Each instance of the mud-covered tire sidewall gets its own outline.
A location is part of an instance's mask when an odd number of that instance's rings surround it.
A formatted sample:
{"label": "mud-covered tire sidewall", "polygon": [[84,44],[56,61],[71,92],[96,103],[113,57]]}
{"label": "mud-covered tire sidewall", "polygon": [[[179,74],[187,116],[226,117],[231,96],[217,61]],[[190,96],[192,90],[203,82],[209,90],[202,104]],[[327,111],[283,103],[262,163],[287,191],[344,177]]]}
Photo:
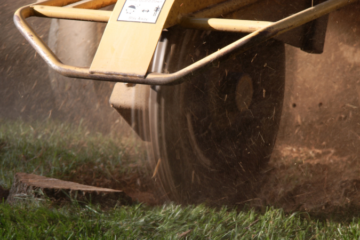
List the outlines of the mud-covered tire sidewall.
{"label": "mud-covered tire sidewall", "polygon": [[[170,198],[175,201],[188,203],[207,202],[216,203],[218,199],[222,199],[221,203],[232,203],[246,199],[256,185],[258,173],[269,161],[275,142],[280,120],[284,94],[285,70],[285,61],[284,44],[277,41],[269,41],[263,45],[240,54],[231,56],[214,63],[188,76],[187,82],[180,85],[164,87],[152,94],[156,96],[157,127],[152,129],[157,131],[156,135],[159,155],[163,169],[158,176]],[[214,98],[210,92],[217,87],[219,81],[212,78],[223,78],[225,74],[234,74],[240,77],[242,73],[251,75],[254,93],[252,102],[247,113],[243,113],[237,118],[240,123],[225,130],[218,128],[209,132],[209,126],[220,121],[228,121],[227,117],[210,113],[214,108]],[[197,57],[207,56],[206,48],[200,46],[202,42],[210,42],[209,52],[216,51],[216,46],[209,41],[222,41],[224,35],[212,33],[206,38],[200,38],[205,34],[197,33],[191,36],[191,45],[184,44],[178,44],[177,57],[172,64],[178,67],[196,61],[196,51],[200,52]],[[237,39],[237,35],[229,34],[225,42],[229,43]],[[212,166],[205,166],[201,158],[210,159]],[[169,40],[175,42],[184,41],[185,33],[183,38],[175,37]],[[198,144],[194,148],[194,143],[190,135],[195,136]],[[188,115],[192,115],[190,130]],[[242,134],[243,138],[236,137],[236,134]],[[196,148],[201,148],[201,157]]]}

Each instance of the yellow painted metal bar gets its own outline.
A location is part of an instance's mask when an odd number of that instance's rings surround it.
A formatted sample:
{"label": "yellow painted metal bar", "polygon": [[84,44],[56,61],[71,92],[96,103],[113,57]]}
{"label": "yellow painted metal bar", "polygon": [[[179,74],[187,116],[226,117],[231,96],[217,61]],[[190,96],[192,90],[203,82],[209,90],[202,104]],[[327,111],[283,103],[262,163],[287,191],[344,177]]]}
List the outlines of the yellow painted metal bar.
{"label": "yellow painted metal bar", "polygon": [[267,27],[273,23],[271,22],[261,21],[239,20],[228,19],[206,18],[184,18],[180,23],[181,27],[190,28],[203,29],[220,31],[239,32],[250,33],[261,29]]}
{"label": "yellow painted metal bar", "polygon": [[[258,21],[239,20],[225,19],[214,19],[202,18],[183,18],[185,19],[179,24],[184,27],[190,28],[205,29],[221,31],[242,32],[253,32],[262,28],[269,26],[272,22]],[[89,21],[108,22],[112,11],[97,10],[81,9],[69,8],[46,6],[39,5],[33,7],[35,15],[40,17],[44,17],[66,19],[71,19]]]}
{"label": "yellow painted metal bar", "polygon": [[104,74],[100,73],[92,74],[88,68],[83,68],[71,66],[63,64],[36,34],[32,28],[28,25],[25,19],[35,15],[35,11],[30,5],[19,9],[15,12],[14,19],[15,24],[21,33],[28,41],[45,61],[56,71],[68,77],[85,78],[105,81],[122,82],[157,85],[164,85],[180,83],[186,75],[234,51],[244,51],[249,48],[258,45],[267,40],[327,14],[359,0],[329,0],[325,2],[273,23],[269,26],[251,33],[240,39],[196,62],[177,72],[168,74],[149,73],[146,78],[126,76],[113,74]]}
{"label": "yellow painted metal bar", "polygon": [[40,1],[34,4],[30,4],[33,6],[35,5],[50,6],[54,6],[61,7],[70,5],[69,7],[75,8],[92,9],[99,9],[108,6],[117,2],[117,0],[90,0],[86,1],[78,0],[47,0],[43,1]]}
{"label": "yellow painted metal bar", "polygon": [[81,1],[79,0],[45,0],[47,1],[38,2],[32,5],[36,5],[53,6],[58,6],[60,7],[68,5],[74,3]]}
{"label": "yellow painted metal bar", "polygon": [[[259,0],[230,0],[226,1],[222,0],[199,0],[195,1],[187,0],[181,1],[176,1],[165,24],[165,28],[173,26],[181,22],[184,18],[178,16],[186,16],[190,14],[191,17],[200,18],[216,17],[224,15],[230,12],[240,8],[254,3]],[[66,6],[70,4],[72,8],[91,9],[97,9],[102,8],[117,2],[117,0],[90,0],[86,2],[83,2],[79,0],[49,0],[37,3],[36,5],[49,6],[55,6],[59,7]],[[53,18],[54,16],[60,13],[63,17],[59,17],[57,18],[76,19],[80,20],[81,19],[75,15],[63,13],[65,14],[61,14],[60,10],[54,10]],[[50,8],[43,11],[45,16],[51,16]],[[191,13],[200,9],[204,9],[194,13]],[[86,15],[84,12],[79,13],[84,16]],[[91,19],[87,15],[85,20]],[[214,5],[208,7],[209,3]]]}
{"label": "yellow painted metal bar", "polygon": [[92,9],[99,9],[108,6],[117,2],[117,0],[91,0],[89,1],[80,3],[72,6],[74,8]]}
{"label": "yellow painted metal bar", "polygon": [[50,6],[44,6],[40,5],[38,6],[34,6],[33,8],[35,16],[52,18],[69,19],[89,21],[108,22],[109,19],[112,12],[111,11],[97,10],[82,9],[72,8],[54,7]]}
{"label": "yellow painted metal bar", "polygon": [[35,12],[31,6],[27,6],[17,10],[15,13],[14,18],[15,25],[17,26],[21,33],[32,46],[36,51],[45,61],[49,66],[59,73],[68,76],[73,75],[80,76],[80,75],[84,76],[89,73],[88,69],[84,68],[71,66],[63,64],[48,47],[43,41],[26,22],[25,19],[32,16],[35,16]]}

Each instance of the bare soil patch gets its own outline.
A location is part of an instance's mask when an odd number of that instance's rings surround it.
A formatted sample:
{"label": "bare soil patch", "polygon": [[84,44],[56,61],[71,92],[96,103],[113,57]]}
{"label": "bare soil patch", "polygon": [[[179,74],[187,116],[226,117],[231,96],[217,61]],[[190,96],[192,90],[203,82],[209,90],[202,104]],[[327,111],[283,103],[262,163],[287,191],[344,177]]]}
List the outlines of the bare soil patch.
{"label": "bare soil patch", "polygon": [[129,166],[130,170],[126,173],[123,173],[120,166],[110,170],[106,169],[104,165],[97,166],[93,164],[85,164],[81,165],[71,172],[71,174],[65,179],[67,180],[93,186],[122,190],[136,202],[140,202],[152,206],[163,204],[164,200],[157,196],[157,189],[152,179],[141,165],[134,164]]}
{"label": "bare soil patch", "polygon": [[286,212],[299,211],[304,211],[319,214],[324,214],[335,213],[346,214],[353,209],[360,209],[360,165],[355,155],[339,156],[334,149],[320,149],[282,145],[277,148],[260,184],[259,191],[256,198],[251,204],[255,206],[260,205],[269,205],[283,208]]}
{"label": "bare soil patch", "polygon": [[[277,147],[271,160],[267,167],[260,174],[259,181],[255,184],[249,199],[236,204],[240,206],[246,204],[250,205],[251,207],[262,208],[266,206],[273,206],[284,209],[287,212],[300,211],[304,211],[316,214],[348,214],[351,209],[360,209],[360,162],[358,162],[356,156],[339,156],[334,149],[320,149],[282,145]],[[75,181],[84,184],[115,189],[121,189],[134,200],[151,206],[163,204],[167,200],[165,196],[160,196],[159,190],[150,175],[144,169],[141,165],[134,165],[130,166],[132,170],[125,174],[120,174],[120,169],[113,169],[105,176],[104,171],[98,171],[104,166],[82,165],[72,172],[67,180]]]}
{"label": "bare soil patch", "polygon": [[[303,211],[318,215],[325,215],[354,216],[360,208],[360,163],[355,155],[339,156],[334,149],[320,149],[282,145],[277,147],[269,164],[259,175],[258,182],[254,183],[249,198],[244,201],[235,199],[233,205],[238,206],[247,205],[261,209],[267,206],[274,206],[278,208],[283,208],[286,212]],[[61,179],[93,186],[121,190],[135,202],[139,202],[151,206],[161,205],[168,200],[166,196],[162,196],[155,182],[144,166],[140,164],[130,164],[125,172],[119,166],[108,170],[103,164],[97,165],[93,162],[80,165],[72,170],[70,174]],[[0,199],[5,199],[8,194],[7,190],[0,188]],[[222,205],[218,201],[216,205]]]}

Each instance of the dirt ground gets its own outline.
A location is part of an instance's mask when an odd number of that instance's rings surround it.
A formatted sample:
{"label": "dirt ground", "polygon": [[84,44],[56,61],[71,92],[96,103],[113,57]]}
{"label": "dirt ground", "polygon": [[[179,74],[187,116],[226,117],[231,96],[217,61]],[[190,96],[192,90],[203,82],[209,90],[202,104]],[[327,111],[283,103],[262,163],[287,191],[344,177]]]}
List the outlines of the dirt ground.
{"label": "dirt ground", "polygon": [[360,201],[358,187],[359,182],[360,138],[360,60],[359,39],[360,35],[358,14],[360,10],[360,4],[357,3],[330,14],[325,44],[324,53],[319,55],[308,54],[287,46],[286,85],[284,107],[277,143],[265,179],[258,196],[261,200],[261,204],[280,206],[290,211],[295,210],[322,212],[343,211],[354,207],[359,208]]}
{"label": "dirt ground", "polygon": [[[150,175],[144,167],[140,164],[134,164],[129,166],[134,170],[126,174],[119,174],[121,171],[121,169],[112,169],[110,173],[111,177],[108,175],[98,174],[98,172],[94,166],[85,165],[81,166],[74,170],[71,174],[66,180],[77,182],[83,184],[99,187],[102,187],[122,190],[136,202],[144,203],[150,206],[160,205],[164,203],[167,199],[159,194],[159,192]],[[101,168],[102,166],[98,166]]]}
{"label": "dirt ground", "polygon": [[[359,44],[360,27],[360,4],[353,5],[330,14],[324,54],[318,55],[308,54],[290,46],[286,46],[286,88],[283,114],[275,150],[269,165],[264,170],[252,197],[238,205],[246,203],[256,207],[269,206],[281,207],[288,211],[298,210],[319,213],[342,213],[354,208],[360,209],[360,153],[359,149],[360,139],[360,52]],[[27,0],[19,0],[12,2],[0,0],[0,25],[4,33],[0,37],[0,118],[29,120],[53,118],[68,121],[80,121],[79,115],[71,119],[63,118],[65,110],[57,109],[49,81],[49,76],[47,67],[20,35],[12,22],[12,15],[16,8],[31,2]],[[152,205],[162,204],[166,199],[159,195],[149,176],[137,171],[125,178],[114,175],[112,178],[104,177],[94,180],[88,170],[79,168],[78,179],[82,183],[105,187],[121,188],[134,199]],[[105,129],[100,127],[93,130],[122,133],[122,123],[114,110],[109,107],[107,111],[110,117],[94,120],[89,118],[90,123],[100,121],[99,125],[107,125]],[[35,30],[46,39],[50,21],[33,21]],[[104,94],[108,94],[105,103],[112,90],[105,87]]]}

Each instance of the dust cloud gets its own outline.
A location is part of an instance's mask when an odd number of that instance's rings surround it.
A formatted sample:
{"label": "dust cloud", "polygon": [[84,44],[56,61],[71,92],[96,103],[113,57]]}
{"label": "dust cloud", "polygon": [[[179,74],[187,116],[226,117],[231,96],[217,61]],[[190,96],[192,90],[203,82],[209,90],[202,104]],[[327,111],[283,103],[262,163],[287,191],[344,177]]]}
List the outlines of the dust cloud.
{"label": "dust cloud", "polygon": [[[308,54],[290,46],[286,46],[286,85],[284,106],[280,128],[273,156],[259,181],[258,189],[253,198],[247,201],[251,205],[256,206],[273,205],[284,208],[289,211],[299,210],[320,212],[335,211],[349,207],[360,207],[360,177],[359,173],[360,147],[360,21],[359,16],[360,4],[356,4],[330,14],[324,53],[320,55]],[[2,31],[0,38],[0,118],[12,120],[20,119],[26,121],[53,119],[75,123],[82,122],[93,130],[105,133],[115,132],[120,135],[130,130],[124,130],[125,123],[119,118],[118,113],[109,106],[108,101],[113,85],[108,83],[102,83],[83,80],[66,80],[66,84],[60,87],[63,92],[56,92],[56,88],[51,80],[64,78],[49,71],[46,64],[20,34],[13,24],[12,15],[18,7],[31,3],[27,0],[8,1],[2,0],[0,4],[0,24]],[[56,23],[43,19],[29,20],[36,31],[47,43],[49,37],[49,28]],[[77,88],[72,94],[64,95],[69,88]],[[93,93],[94,85],[99,90]],[[53,47],[60,47],[53,42]]]}

